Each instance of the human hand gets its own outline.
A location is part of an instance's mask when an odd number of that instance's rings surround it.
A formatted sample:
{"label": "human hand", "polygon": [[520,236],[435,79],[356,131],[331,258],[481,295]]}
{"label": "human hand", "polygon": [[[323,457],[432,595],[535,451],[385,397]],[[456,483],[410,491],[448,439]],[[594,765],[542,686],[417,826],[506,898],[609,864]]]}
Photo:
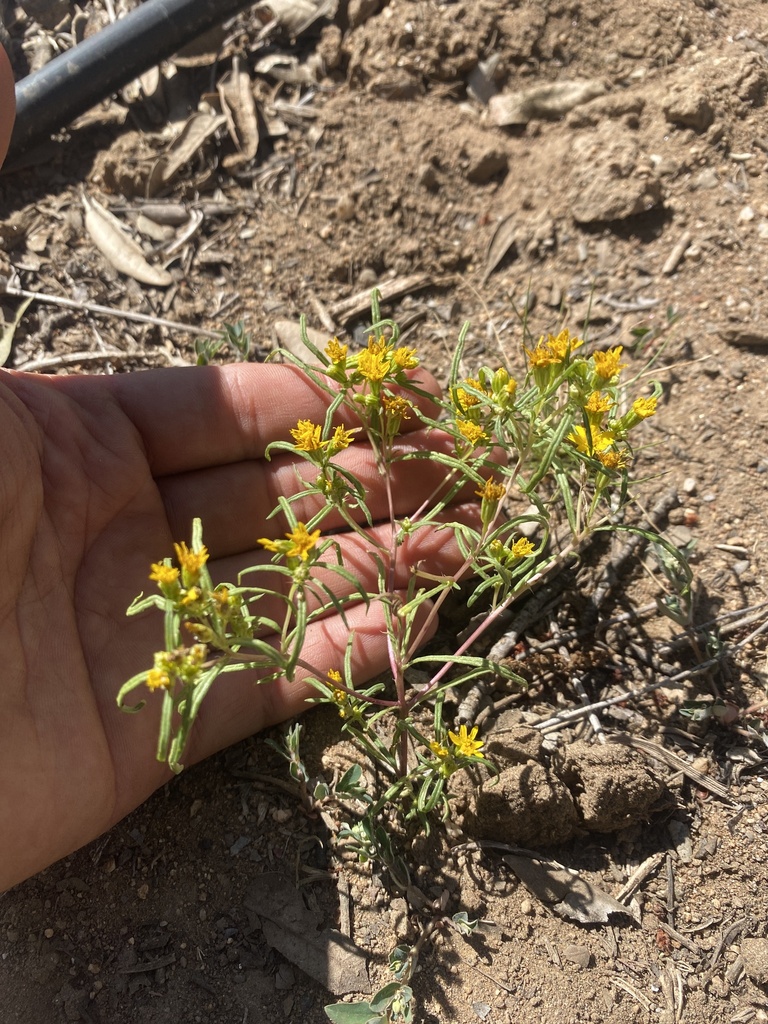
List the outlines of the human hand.
{"label": "human hand", "polygon": [[[137,806],[170,776],[167,767],[154,759],[161,697],[148,694],[149,707],[137,716],[117,710],[115,696],[125,679],[148,665],[163,643],[161,619],[148,614],[126,619],[127,605],[146,581],[150,564],[171,553],[173,541],[188,539],[193,517],[202,518],[214,581],[235,581],[238,571],[265,558],[255,542],[262,536],[281,537],[286,525],[266,518],[280,494],[294,493],[299,486],[292,458],[284,454],[267,463],[261,456],[269,442],[286,438],[299,417],[322,423],[328,396],[292,367],[240,363],[236,366],[170,369],[107,377],[49,377],[0,371],[0,647],[4,654],[0,743],[0,892],[98,836]],[[311,688],[300,681],[254,685],[253,675],[233,674],[215,687],[204,705],[185,759],[188,764],[300,711]],[[342,662],[350,628],[354,631],[353,670],[359,683],[388,666],[383,612],[377,604],[350,607],[347,626],[334,614],[311,626],[304,651],[310,663],[331,667]],[[397,464],[395,492],[398,516],[413,512],[445,475],[442,467],[420,461]],[[422,560],[433,573],[453,573],[462,562],[449,532],[417,534],[408,540],[407,564]],[[338,456],[365,484],[372,515],[386,517],[386,498],[368,446],[358,442]],[[375,586],[376,567],[358,536],[338,535],[346,564],[370,589]],[[405,446],[425,446],[424,433],[413,433],[403,439]],[[419,384],[437,392],[436,383],[419,370]],[[429,446],[451,445],[433,434]],[[298,506],[296,515],[307,520],[311,512]]]}

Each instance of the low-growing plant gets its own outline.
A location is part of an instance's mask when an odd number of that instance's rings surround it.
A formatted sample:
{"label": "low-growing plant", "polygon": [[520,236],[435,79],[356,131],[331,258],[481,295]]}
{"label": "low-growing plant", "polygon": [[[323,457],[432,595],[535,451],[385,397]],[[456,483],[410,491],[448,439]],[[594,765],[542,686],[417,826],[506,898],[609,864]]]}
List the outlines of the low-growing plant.
{"label": "low-growing plant", "polygon": [[[462,374],[467,326],[462,330],[453,356],[446,398],[437,401],[419,386],[417,350],[401,343],[397,324],[381,317],[375,292],[368,345],[355,352],[334,337],[322,351],[310,342],[302,324],[306,361],[285,353],[329,398],[323,423],[299,419],[290,436],[269,446],[266,458],[279,451],[311,465],[310,481],[295,496],[281,497],[273,515],[284,518],[284,537],[259,541],[272,561],[251,567],[230,584],[211,580],[200,521],[194,523],[190,545],[177,542],[174,557],[152,565],[150,576],[159,593],[138,598],[128,611],[132,615],[157,607],[165,616],[165,644],[151,665],[123,685],[117,703],[128,711],[127,696],[140,687],[159,694],[163,707],[156,755],[178,773],[190,732],[205,696],[223,673],[257,668],[261,682],[307,674],[321,702],[337,708],[342,728],[384,781],[376,792],[367,787],[361,764],[354,765],[332,786],[310,778],[300,756],[298,727],[289,732],[284,752],[306,805],[336,799],[358,809],[356,820],[344,822],[338,837],[363,860],[383,864],[397,888],[408,889],[409,865],[388,824],[391,814],[423,831],[449,814],[449,778],[469,766],[492,771],[476,727],[444,721],[445,693],[487,674],[518,679],[509,668],[472,651],[480,637],[516,599],[543,580],[556,561],[575,551],[592,532],[618,528],[616,513],[627,501],[633,430],[654,412],[661,387],[655,383],[650,394],[629,394],[621,380],[622,346],[595,352],[566,329],[525,347],[527,372],[517,381],[504,366],[484,366]],[[379,602],[386,621],[391,679],[363,685],[352,676],[353,632],[339,665],[312,664],[303,647],[309,625],[333,611],[343,618],[350,604]],[[328,1007],[331,1020],[357,1024],[412,1019],[411,979],[420,950],[398,950],[392,966],[394,979],[369,1002]],[[419,653],[446,598],[471,573],[469,607],[484,602],[482,621],[450,652]],[[374,524],[363,485],[336,457],[361,437],[371,446],[387,498],[391,531],[385,542],[367,531]],[[438,576],[403,564],[405,540],[426,529],[453,533],[463,562],[451,576]],[[398,462],[433,461],[442,467],[443,486],[407,518],[396,515],[393,474]],[[366,591],[343,561],[336,532],[323,532],[331,517],[365,539],[376,565],[376,587]],[[406,419],[449,434],[451,450],[398,449],[397,438]],[[469,483],[479,505],[479,524],[472,526],[451,517],[452,504]],[[557,550],[548,543],[553,522],[566,522],[571,542]],[[297,519],[293,505],[311,496],[319,509],[306,523]],[[445,919],[464,932],[473,925],[461,914]],[[360,422],[356,428],[339,425],[342,411]],[[532,511],[509,515],[507,498]],[[408,577],[406,596],[394,585]],[[282,612],[265,614],[267,601]]]}

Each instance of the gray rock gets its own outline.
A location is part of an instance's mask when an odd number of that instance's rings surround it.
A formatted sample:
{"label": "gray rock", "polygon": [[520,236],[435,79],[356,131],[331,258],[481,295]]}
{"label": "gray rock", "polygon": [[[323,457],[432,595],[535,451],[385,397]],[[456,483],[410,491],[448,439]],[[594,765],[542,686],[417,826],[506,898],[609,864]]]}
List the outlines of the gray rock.
{"label": "gray rock", "polygon": [[716,188],[719,184],[719,180],[716,171],[712,168],[705,168],[691,181],[691,188],[694,190],[708,190]]}
{"label": "gray rock", "polygon": [[615,125],[608,122],[589,135],[578,139],[574,142],[569,195],[571,212],[576,222],[586,224],[620,220],[641,214],[661,205],[663,200],[662,186],[650,163],[627,130],[617,132]]}
{"label": "gray rock", "polygon": [[663,112],[668,122],[678,126],[691,128],[699,133],[704,131],[714,122],[714,111],[702,87],[697,83],[687,85],[673,89],[663,104]]}
{"label": "gray rock", "polygon": [[584,970],[590,967],[592,960],[592,955],[588,947],[576,944],[568,944],[562,951],[563,958],[568,961],[575,964],[580,968]]}
{"label": "gray rock", "polygon": [[741,945],[741,953],[746,973],[753,982],[759,985],[768,985],[768,938],[745,938]]}
{"label": "gray rock", "polygon": [[575,107],[605,94],[605,84],[600,80],[592,79],[557,82],[536,86],[526,90],[502,93],[490,98],[488,103],[491,119],[498,126],[524,125],[534,119],[556,120],[564,116]]}
{"label": "gray rock", "polygon": [[485,184],[498,175],[506,173],[508,166],[508,154],[496,146],[491,146],[477,153],[470,154],[470,161],[465,171],[465,176],[468,181],[474,184]]}

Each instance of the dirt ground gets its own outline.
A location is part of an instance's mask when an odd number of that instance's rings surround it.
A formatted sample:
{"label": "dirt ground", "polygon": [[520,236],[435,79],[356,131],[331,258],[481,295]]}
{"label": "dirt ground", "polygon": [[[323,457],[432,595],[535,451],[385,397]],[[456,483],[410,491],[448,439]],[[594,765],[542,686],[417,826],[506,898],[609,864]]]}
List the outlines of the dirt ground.
{"label": "dirt ground", "polygon": [[[242,318],[263,356],[302,314],[322,333],[364,337],[368,293],[374,285],[436,376],[446,380],[451,349],[464,320],[471,321],[467,360],[523,369],[521,312],[534,336],[565,323],[598,347],[623,344],[633,371],[642,372],[650,357],[665,393],[634,470],[641,502],[694,567],[694,630],[687,633],[650,609],[666,582],[649,552],[639,549],[611,586],[602,588],[611,551],[594,546],[511,638],[506,655],[531,682],[525,694],[500,689],[479,695],[473,709],[503,774],[496,789],[459,787],[456,819],[420,851],[413,879],[425,895],[483,920],[472,939],[441,930],[425,951],[414,985],[422,1022],[744,1024],[768,1022],[768,731],[764,634],[733,649],[766,621],[768,417],[765,389],[768,334],[768,8],[764,2],[583,0],[344,0],[293,38],[262,3],[185,56],[144,77],[0,177],[0,273],[10,281],[1,305],[7,323],[16,315],[19,288],[113,308],[113,317],[36,301],[18,324],[8,365],[45,372],[126,372],[194,361],[194,336],[182,329],[124,319],[127,310],[210,331]],[[330,997],[274,934],[258,894],[268,888],[300,893],[315,928],[341,928],[364,950],[372,986],[385,982],[388,950],[417,936],[424,914],[374,871],[336,858],[321,823],[306,816],[290,790],[283,762],[257,737],[187,772],[94,844],[0,897],[0,1018],[5,1022],[320,1024]],[[23,76],[133,4],[20,2],[1,5],[17,75]],[[495,843],[534,849],[625,904],[627,911],[587,925],[559,915],[551,887],[527,889]],[[162,285],[149,285],[116,270],[84,220],[83,192],[132,227]],[[333,714],[311,713],[306,757],[327,773],[349,762]],[[551,732],[534,728],[555,713],[593,702],[661,682],[660,687]],[[724,700],[728,716],[695,722],[679,713],[682,702]],[[463,626],[459,604],[445,625],[454,636]],[[705,672],[688,673],[719,651],[722,657]],[[293,5],[272,5],[285,20]]]}

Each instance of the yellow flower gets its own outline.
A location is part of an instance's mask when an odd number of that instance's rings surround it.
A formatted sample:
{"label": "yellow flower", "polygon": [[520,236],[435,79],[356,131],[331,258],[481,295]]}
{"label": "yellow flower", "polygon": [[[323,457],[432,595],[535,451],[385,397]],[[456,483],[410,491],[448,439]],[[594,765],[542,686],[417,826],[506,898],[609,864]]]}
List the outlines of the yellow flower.
{"label": "yellow flower", "polygon": [[334,669],[329,669],[327,672],[327,678],[333,682],[340,683],[342,682],[342,678],[341,674],[338,670]]}
{"label": "yellow flower", "polygon": [[610,432],[593,429],[590,436],[584,426],[576,426],[573,432],[566,437],[582,454],[592,455],[606,451],[614,443],[614,437]]}
{"label": "yellow flower", "polygon": [[583,341],[577,338],[572,338],[568,329],[563,329],[556,337],[549,333],[547,343],[555,362],[564,362],[568,355],[584,344]]}
{"label": "yellow flower", "polygon": [[399,369],[410,369],[418,367],[419,362],[415,348],[410,348],[402,346],[395,349],[391,355],[392,360]]}
{"label": "yellow flower", "polygon": [[449,754],[448,749],[436,741],[432,741],[428,744],[430,749],[435,756],[441,760],[448,758]]}
{"label": "yellow flower", "polygon": [[583,345],[583,341],[577,338],[572,338],[568,329],[564,329],[556,336],[548,334],[546,339],[542,336],[539,340],[535,349],[526,349],[532,368],[537,369],[565,362],[570,354]]}
{"label": "yellow flower", "polygon": [[341,426],[337,426],[330,440],[330,447],[335,451],[339,451],[348,447],[354,440],[354,430],[347,430]]}
{"label": "yellow flower", "polygon": [[535,369],[545,368],[558,362],[558,358],[554,355],[541,337],[535,349],[530,349],[524,347],[532,367]]}
{"label": "yellow flower", "polygon": [[196,552],[190,550],[184,542],[174,544],[177,560],[181,567],[182,572],[186,580],[196,580],[199,576],[201,570],[208,559],[209,555],[207,548],[203,546]]}
{"label": "yellow flower", "polygon": [[630,457],[627,451],[622,451],[608,450],[603,452],[597,453],[597,458],[607,469],[614,470],[618,470],[626,468],[630,463]]}
{"label": "yellow flower", "polygon": [[597,376],[607,381],[616,376],[627,364],[620,364],[620,358],[623,350],[623,346],[617,346],[605,352],[594,352],[592,355]]}
{"label": "yellow flower", "polygon": [[649,398],[640,398],[635,401],[632,406],[632,410],[639,419],[645,419],[654,415],[656,411],[657,400],[654,396]]}
{"label": "yellow flower", "polygon": [[468,420],[457,420],[457,428],[460,434],[475,447],[488,440],[487,436],[480,425]]}
{"label": "yellow flower", "polygon": [[479,729],[475,725],[469,733],[466,725],[461,725],[458,735],[450,730],[448,735],[457,753],[461,755],[471,757],[477,755],[484,745],[483,741],[475,739]]}
{"label": "yellow flower", "polygon": [[609,412],[612,406],[612,401],[609,395],[604,395],[598,391],[593,391],[584,407],[590,419],[594,418],[599,422],[605,414]]}
{"label": "yellow flower", "polygon": [[317,529],[310,534],[304,524],[299,522],[294,530],[286,534],[287,539],[291,542],[291,547],[286,551],[289,557],[299,557],[305,562],[308,558],[309,552],[314,548],[321,533],[320,529]]}
{"label": "yellow flower", "polygon": [[170,687],[171,681],[168,673],[157,668],[153,668],[147,673],[146,686],[152,691],[159,689],[166,689]]}
{"label": "yellow flower", "polygon": [[484,487],[474,493],[486,501],[498,503],[506,494],[506,488],[504,484],[494,482],[492,475],[485,483]]}
{"label": "yellow flower", "polygon": [[288,557],[300,557],[302,561],[307,561],[310,551],[314,548],[321,533],[319,528],[309,534],[305,524],[299,522],[293,530],[285,534],[286,539],[275,541],[268,538],[262,538],[257,540],[266,550],[276,553],[280,553]]}
{"label": "yellow flower", "polygon": [[191,586],[179,603],[184,606],[187,606],[193,604],[199,600],[202,592],[197,586]]}
{"label": "yellow flower", "polygon": [[149,579],[156,582],[161,585],[171,585],[177,581],[179,576],[179,569],[175,567],[167,566],[161,563],[152,563]]}
{"label": "yellow flower", "polygon": [[[456,391],[456,400],[460,407],[464,410],[468,409],[479,404],[481,400],[478,395],[468,391],[463,387],[458,387]],[[485,392],[483,386],[479,380],[472,378],[468,378],[462,383],[472,388],[476,391]]]}
{"label": "yellow flower", "polygon": [[391,347],[384,335],[380,335],[378,339],[371,335],[369,335],[367,347],[370,352],[377,354],[387,354]]}
{"label": "yellow flower", "polygon": [[348,346],[339,342],[338,338],[334,337],[328,343],[325,349],[325,353],[333,363],[341,363],[345,361],[347,354]]}
{"label": "yellow flower", "polygon": [[390,367],[389,361],[385,353],[372,349],[369,344],[369,348],[361,352],[358,357],[358,370],[363,377],[372,382],[379,382],[383,380],[389,371]]}
{"label": "yellow flower", "polygon": [[533,543],[526,538],[522,537],[515,541],[510,550],[510,557],[516,559],[521,559],[526,558],[533,554],[535,547]]}
{"label": "yellow flower", "polygon": [[322,431],[321,426],[314,424],[309,419],[300,419],[296,428],[291,429],[290,432],[295,441],[297,450],[309,452],[316,451],[323,447],[323,443],[321,439]]}
{"label": "yellow flower", "polygon": [[411,403],[403,397],[388,394],[384,394],[381,399],[381,404],[385,411],[392,417],[398,417],[401,419],[409,419],[411,411],[413,407]]}

